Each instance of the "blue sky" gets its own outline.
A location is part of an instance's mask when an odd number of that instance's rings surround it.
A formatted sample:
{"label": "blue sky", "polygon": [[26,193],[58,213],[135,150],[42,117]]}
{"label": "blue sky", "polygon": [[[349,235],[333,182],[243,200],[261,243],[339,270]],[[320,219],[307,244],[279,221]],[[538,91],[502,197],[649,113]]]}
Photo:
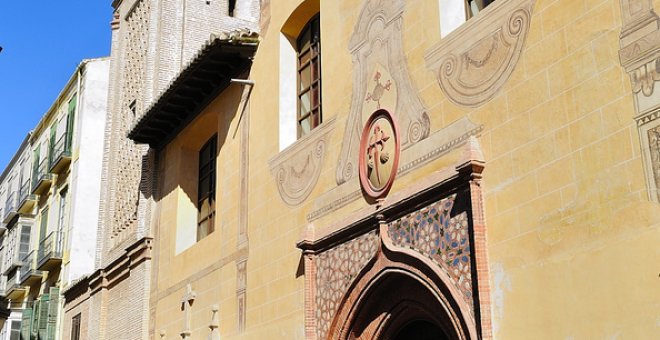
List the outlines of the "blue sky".
{"label": "blue sky", "polygon": [[35,127],[41,116],[46,112],[68,80],[78,64],[83,59],[108,56],[110,48],[110,22],[112,15],[111,0],[70,0],[64,1],[38,0],[36,1],[0,1],[0,46],[4,47],[0,55],[0,170],[1,173],[30,129]]}

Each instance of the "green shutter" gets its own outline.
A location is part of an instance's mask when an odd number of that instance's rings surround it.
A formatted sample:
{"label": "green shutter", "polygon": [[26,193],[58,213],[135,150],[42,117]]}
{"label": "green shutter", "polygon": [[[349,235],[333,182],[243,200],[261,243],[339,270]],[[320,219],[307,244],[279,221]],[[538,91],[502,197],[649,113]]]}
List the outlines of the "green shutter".
{"label": "green shutter", "polygon": [[38,332],[38,318],[39,314],[40,302],[39,300],[35,300],[34,302],[33,300],[33,308],[32,317],[30,323],[31,324],[30,337],[26,339],[36,339]]}
{"label": "green shutter", "polygon": [[38,339],[46,339],[46,335],[48,319],[49,309],[49,294],[42,294],[40,298],[38,318]]}
{"label": "green shutter", "polygon": [[34,188],[38,179],[39,164],[40,150],[40,145],[38,145],[34,152],[33,157],[33,180],[32,178],[33,183],[32,187]]}
{"label": "green shutter", "polygon": [[69,151],[71,150],[73,133],[74,124],[74,120],[76,108],[77,100],[77,95],[74,95],[69,102],[68,109],[67,123],[66,136],[66,145],[65,150]]}
{"label": "green shutter", "polygon": [[32,309],[31,308],[27,308],[23,310],[22,315],[21,325],[20,338],[22,340],[30,340],[31,326]]}
{"label": "green shutter", "polygon": [[51,127],[50,132],[49,156],[49,166],[51,166],[54,160],[54,158],[53,160],[55,150],[54,149],[56,143],[56,139],[57,121],[55,121]]}
{"label": "green shutter", "polygon": [[59,307],[59,288],[53,287],[49,290],[50,299],[48,313],[46,334],[46,340],[55,340],[57,332],[57,323]]}

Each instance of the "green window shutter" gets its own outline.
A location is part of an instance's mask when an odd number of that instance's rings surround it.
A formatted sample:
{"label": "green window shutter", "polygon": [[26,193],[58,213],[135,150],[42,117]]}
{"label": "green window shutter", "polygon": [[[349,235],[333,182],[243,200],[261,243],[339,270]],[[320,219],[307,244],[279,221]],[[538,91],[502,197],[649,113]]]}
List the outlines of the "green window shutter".
{"label": "green window shutter", "polygon": [[40,144],[35,150],[33,156],[33,187],[35,186],[38,179],[39,164],[40,150]]}
{"label": "green window shutter", "polygon": [[74,124],[74,120],[77,102],[77,95],[74,95],[69,102],[68,109],[67,123],[66,136],[66,146],[65,150],[69,151],[71,150],[73,133]]}
{"label": "green window shutter", "polygon": [[30,339],[31,329],[32,309],[31,308],[27,308],[23,310],[22,315],[21,325],[20,338],[22,340],[28,340]]}
{"label": "green window shutter", "polygon": [[33,308],[32,317],[30,322],[31,326],[30,334],[29,338],[25,338],[28,339],[35,339],[37,338],[38,330],[38,318],[40,305],[40,301],[39,300],[35,300],[34,302],[33,300]]}
{"label": "green window shutter", "polygon": [[49,166],[51,166],[54,160],[53,159],[55,150],[54,149],[56,142],[57,121],[55,121],[51,127],[50,132],[49,156]]}
{"label": "green window shutter", "polygon": [[49,290],[50,299],[48,313],[46,335],[46,340],[55,340],[57,332],[57,323],[59,307],[59,288],[53,287]]}
{"label": "green window shutter", "polygon": [[41,294],[39,306],[38,323],[38,339],[46,339],[46,334],[48,318],[49,310],[49,294]]}

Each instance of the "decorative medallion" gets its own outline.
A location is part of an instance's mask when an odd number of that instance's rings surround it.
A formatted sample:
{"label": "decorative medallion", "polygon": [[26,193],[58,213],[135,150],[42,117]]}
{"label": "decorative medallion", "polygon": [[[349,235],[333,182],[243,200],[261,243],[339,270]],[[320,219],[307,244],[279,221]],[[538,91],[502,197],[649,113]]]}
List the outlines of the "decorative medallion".
{"label": "decorative medallion", "polygon": [[380,109],[373,113],[367,121],[362,133],[360,148],[359,168],[360,182],[365,193],[370,197],[374,199],[381,198],[387,194],[395,178],[398,166],[400,151],[400,141],[398,129],[394,119],[390,113],[384,109]]}
{"label": "decorative medallion", "polygon": [[425,58],[428,66],[435,74],[441,89],[453,103],[463,106],[477,107],[489,101],[508,79],[517,65],[530,25],[532,11],[535,0],[512,0],[495,2],[487,8],[477,17],[473,18],[451,33],[428,51]]}
{"label": "decorative medallion", "polygon": [[401,128],[400,134],[401,138],[400,143],[402,149],[406,149],[429,136],[430,122],[426,110],[410,77],[402,37],[403,18],[406,2],[402,0],[366,0],[361,11],[348,47],[353,60],[353,87],[350,111],[347,121],[336,171],[336,182],[339,186],[356,176],[361,129],[368,118],[374,111],[381,108],[395,113],[398,123]]}

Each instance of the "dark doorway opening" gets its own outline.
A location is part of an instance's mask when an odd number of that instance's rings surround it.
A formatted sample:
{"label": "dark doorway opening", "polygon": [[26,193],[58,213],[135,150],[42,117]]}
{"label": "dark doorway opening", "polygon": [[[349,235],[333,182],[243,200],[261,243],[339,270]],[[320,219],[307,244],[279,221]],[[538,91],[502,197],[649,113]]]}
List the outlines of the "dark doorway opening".
{"label": "dark doorway opening", "polygon": [[430,322],[423,320],[417,320],[407,324],[391,339],[396,340],[450,340],[450,338],[444,333],[440,327]]}

